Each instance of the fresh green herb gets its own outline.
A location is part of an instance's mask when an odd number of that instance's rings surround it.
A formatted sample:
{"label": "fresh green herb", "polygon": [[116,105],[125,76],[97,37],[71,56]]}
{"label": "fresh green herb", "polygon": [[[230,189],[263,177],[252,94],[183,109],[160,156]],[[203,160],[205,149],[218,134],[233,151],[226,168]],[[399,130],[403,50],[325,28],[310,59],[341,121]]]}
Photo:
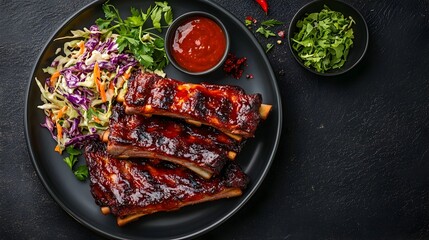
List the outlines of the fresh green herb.
{"label": "fresh green herb", "polygon": [[[118,45],[119,52],[127,51],[134,55],[139,62],[146,68],[149,70],[161,70],[169,63],[164,48],[164,39],[160,36],[154,33],[153,30],[160,32],[165,28],[172,23],[173,19],[172,9],[167,2],[155,2],[155,6],[151,6],[144,12],[135,8],[131,8],[131,16],[125,19],[122,19],[118,10],[112,5],[107,3],[103,4],[103,10],[106,18],[100,18],[96,20],[96,23],[100,29],[105,31],[106,33],[111,32],[118,34],[116,42]],[[151,27],[147,27],[149,22],[153,23]],[[162,23],[162,19],[165,24],[164,26]]]}
{"label": "fresh green herb", "polygon": [[353,45],[354,36],[352,26],[356,22],[350,17],[346,18],[342,13],[331,10],[325,5],[324,8],[321,12],[308,14],[305,18],[297,22],[296,26],[299,30],[292,39],[293,43],[292,46],[302,60],[305,66],[313,68],[317,71],[322,73],[332,69],[341,68],[346,61],[350,49]]}
{"label": "fresh green herb", "polygon": [[77,161],[78,161],[77,156],[81,154],[81,152],[79,150],[75,149],[71,146],[70,146],[66,148],[66,150],[69,155],[68,157],[64,158],[64,162],[68,165],[70,169],[73,169],[73,167]]}
{"label": "fresh green herb", "polygon": [[75,155],[71,155],[69,156],[65,158],[64,157],[64,162],[68,165],[70,169],[72,169],[74,165],[78,160],[76,156]]}
{"label": "fresh green herb", "polygon": [[78,157],[81,153],[81,151],[72,147],[73,146],[70,146],[66,148],[66,150],[69,155],[69,156],[64,158],[64,161],[73,172],[75,176],[78,180],[83,181],[88,177],[88,169],[86,165],[82,165],[78,167],[77,168],[74,172],[73,170],[74,166],[78,161]]}
{"label": "fresh green herb", "polygon": [[261,34],[265,36],[265,38],[269,38],[271,36],[276,36],[276,34],[270,30],[266,28],[265,28],[262,26],[260,26],[256,31],[256,32]]}
{"label": "fresh green herb", "polygon": [[89,174],[88,167],[85,165],[80,165],[74,172],[74,174],[78,180],[83,181],[87,178]]}
{"label": "fresh green herb", "polygon": [[276,25],[283,25],[284,23],[280,21],[273,19],[269,19],[271,20],[268,20],[261,22],[261,25],[267,27],[272,27]]}
{"label": "fresh green herb", "polygon": [[274,46],[274,44],[270,43],[269,42],[266,46],[266,48],[265,52],[268,53]]}
{"label": "fresh green herb", "polygon": [[[263,36],[267,39],[278,36],[279,37],[283,38],[285,36],[283,35],[277,34],[272,30],[274,26],[283,25],[284,23],[275,19],[270,19],[260,23],[259,26],[255,32],[260,34]],[[247,17],[245,21],[245,25],[249,27],[252,23],[256,25],[256,20],[250,17]],[[265,48],[265,52],[267,53],[276,45],[272,43],[271,43],[267,43]],[[279,31],[279,33],[282,32],[282,33],[285,31]]]}
{"label": "fresh green herb", "polygon": [[69,155],[74,155],[76,156],[81,154],[81,151],[72,147],[73,146],[70,146],[66,148],[67,153],[71,154]]}
{"label": "fresh green herb", "polygon": [[269,19],[271,20],[268,20],[261,22],[261,26],[256,30],[256,32],[261,34],[264,35],[265,38],[273,37],[277,35],[269,28],[276,26],[276,25],[280,25],[284,24],[283,22],[273,19]]}
{"label": "fresh green herb", "polygon": [[245,19],[245,26],[249,27],[250,26],[251,26],[253,22],[251,20],[247,19]]}

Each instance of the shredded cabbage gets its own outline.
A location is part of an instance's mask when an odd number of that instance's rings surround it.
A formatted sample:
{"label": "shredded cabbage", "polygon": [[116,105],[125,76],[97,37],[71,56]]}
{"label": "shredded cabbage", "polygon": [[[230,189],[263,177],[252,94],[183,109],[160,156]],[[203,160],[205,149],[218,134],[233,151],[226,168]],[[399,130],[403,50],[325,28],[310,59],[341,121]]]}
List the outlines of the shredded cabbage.
{"label": "shredded cabbage", "polygon": [[[51,76],[42,84],[36,77],[36,82],[40,90],[43,104],[37,107],[44,111],[46,118],[42,126],[49,130],[53,138],[57,143],[55,150],[61,154],[64,149],[69,146],[79,147],[85,140],[97,138],[108,128],[108,123],[111,112],[112,104],[128,79],[132,71],[140,67],[135,57],[126,53],[119,53],[116,41],[117,35],[100,31],[96,25],[88,29],[72,31],[73,36],[65,37],[60,39],[73,39],[65,43],[62,52],[53,61],[50,66],[42,70]],[[99,79],[97,79],[98,73],[94,69],[97,64],[99,69]]]}

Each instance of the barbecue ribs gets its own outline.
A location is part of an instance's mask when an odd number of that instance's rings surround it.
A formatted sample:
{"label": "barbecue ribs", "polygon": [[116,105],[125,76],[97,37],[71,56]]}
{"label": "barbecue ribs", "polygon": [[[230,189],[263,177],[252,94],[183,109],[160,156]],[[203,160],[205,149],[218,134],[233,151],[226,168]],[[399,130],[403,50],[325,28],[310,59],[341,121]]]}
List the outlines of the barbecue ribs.
{"label": "barbecue ribs", "polygon": [[139,157],[148,158],[157,158],[173,162],[189,168],[205,178],[209,178],[213,175],[218,174],[227,161],[233,160],[243,144],[232,139],[223,133],[211,127],[199,127],[188,124],[180,120],[163,117],[154,116],[149,118],[139,115],[134,115],[125,114],[124,108],[122,104],[116,104],[113,108],[109,123],[109,132],[107,152],[117,158]]}
{"label": "barbecue ribs", "polygon": [[154,74],[140,72],[130,79],[128,86],[128,90],[123,100],[128,114],[161,115],[184,119],[190,123],[208,125],[218,129],[226,133],[230,136],[238,140],[242,137],[253,137],[261,118],[265,120],[272,106],[262,104],[262,98],[260,94],[245,94],[244,90],[239,87],[230,85],[196,84],[185,83],[168,78],[163,78]]}
{"label": "barbecue ribs", "polygon": [[229,161],[223,169],[221,174],[208,180],[202,178],[187,169],[169,162],[145,159],[133,160],[119,160],[107,154],[105,144],[97,141],[87,144],[85,151],[85,157],[89,168],[91,193],[104,213],[111,213],[117,217],[117,224],[121,226],[142,216],[156,212],[176,210],[184,206],[218,199],[239,196],[248,183],[248,178],[235,162]]}

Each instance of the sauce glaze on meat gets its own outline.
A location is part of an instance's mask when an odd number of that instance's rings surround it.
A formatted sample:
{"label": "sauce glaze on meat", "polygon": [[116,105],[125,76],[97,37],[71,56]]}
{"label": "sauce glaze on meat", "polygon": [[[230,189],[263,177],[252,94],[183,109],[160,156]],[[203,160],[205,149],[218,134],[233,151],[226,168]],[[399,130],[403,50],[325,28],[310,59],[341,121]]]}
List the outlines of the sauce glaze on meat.
{"label": "sauce glaze on meat", "polygon": [[87,144],[85,151],[85,157],[89,168],[91,192],[97,204],[102,207],[109,207],[111,213],[118,217],[124,217],[136,214],[143,215],[161,211],[171,211],[187,205],[223,198],[233,197],[241,195],[248,182],[248,178],[246,175],[235,162],[229,161],[222,171],[221,174],[208,180],[202,178],[187,169],[165,161],[142,159],[119,160],[107,154],[105,144],[97,141]]}
{"label": "sauce glaze on meat", "polygon": [[195,84],[185,83],[168,78],[163,78],[157,75],[148,73],[139,73],[129,80],[128,89],[125,98],[126,112],[130,114],[146,114],[163,115],[195,121],[214,127],[227,133],[238,135],[245,137],[253,137],[261,118],[259,111],[262,102],[262,98],[260,94],[247,94],[240,87],[228,85],[200,84]]}
{"label": "sauce glaze on meat", "polygon": [[141,115],[134,115],[125,114],[124,108],[122,104],[117,104],[113,107],[109,125],[109,138],[107,150],[109,154],[119,158],[140,157],[159,158],[177,163],[195,170],[206,178],[210,178],[212,174],[218,174],[227,161],[229,161],[228,156],[229,152],[239,153],[243,142],[240,143],[230,138],[225,134],[211,127],[199,127],[185,123],[181,120],[155,116],[148,118]]}

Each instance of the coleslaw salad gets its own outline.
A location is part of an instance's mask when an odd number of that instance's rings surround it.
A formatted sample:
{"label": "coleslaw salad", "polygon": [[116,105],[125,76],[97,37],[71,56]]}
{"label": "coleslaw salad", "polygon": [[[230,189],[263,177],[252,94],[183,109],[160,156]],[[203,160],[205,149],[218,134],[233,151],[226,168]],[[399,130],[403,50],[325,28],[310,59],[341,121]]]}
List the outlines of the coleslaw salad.
{"label": "coleslaw salad", "polygon": [[61,52],[65,54],[58,55],[44,71],[50,75],[43,84],[36,78],[37,84],[41,92],[41,99],[43,104],[38,107],[45,111],[46,118],[42,126],[47,128],[57,143],[55,150],[61,154],[67,146],[78,146],[89,139],[98,138],[107,129],[113,101],[120,92],[126,90],[126,83],[132,71],[139,68],[137,60],[131,55],[127,53],[119,53],[116,41],[117,35],[109,33],[103,34],[95,24],[88,29],[72,31],[73,36],[67,37],[73,40],[64,43],[63,49],[58,49],[57,54]]}
{"label": "coleslaw salad", "polygon": [[[43,84],[37,77],[35,80],[41,93],[42,105],[37,107],[43,110],[46,116],[41,126],[48,129],[52,137],[56,142],[55,151],[61,155],[65,149],[68,154],[64,161],[74,173],[77,179],[85,180],[88,175],[87,165],[81,165],[74,171],[74,165],[78,161],[77,156],[81,154],[79,150],[86,142],[98,139],[108,130],[109,120],[113,103],[119,95],[123,97],[127,90],[127,83],[133,71],[146,71],[165,76],[163,69],[168,62],[165,52],[163,38],[151,31],[155,30],[159,31],[171,24],[173,16],[171,7],[165,2],[155,2],[155,6],[149,6],[146,12],[131,7],[131,16],[122,20],[118,10],[112,5],[107,2],[102,6],[106,17],[97,19],[94,25],[87,29],[71,31],[72,35],[55,39],[65,41],[63,47],[58,49],[51,64],[42,70],[48,75]],[[146,22],[151,22],[152,27],[147,27]],[[162,19],[167,25],[160,25]]]}

